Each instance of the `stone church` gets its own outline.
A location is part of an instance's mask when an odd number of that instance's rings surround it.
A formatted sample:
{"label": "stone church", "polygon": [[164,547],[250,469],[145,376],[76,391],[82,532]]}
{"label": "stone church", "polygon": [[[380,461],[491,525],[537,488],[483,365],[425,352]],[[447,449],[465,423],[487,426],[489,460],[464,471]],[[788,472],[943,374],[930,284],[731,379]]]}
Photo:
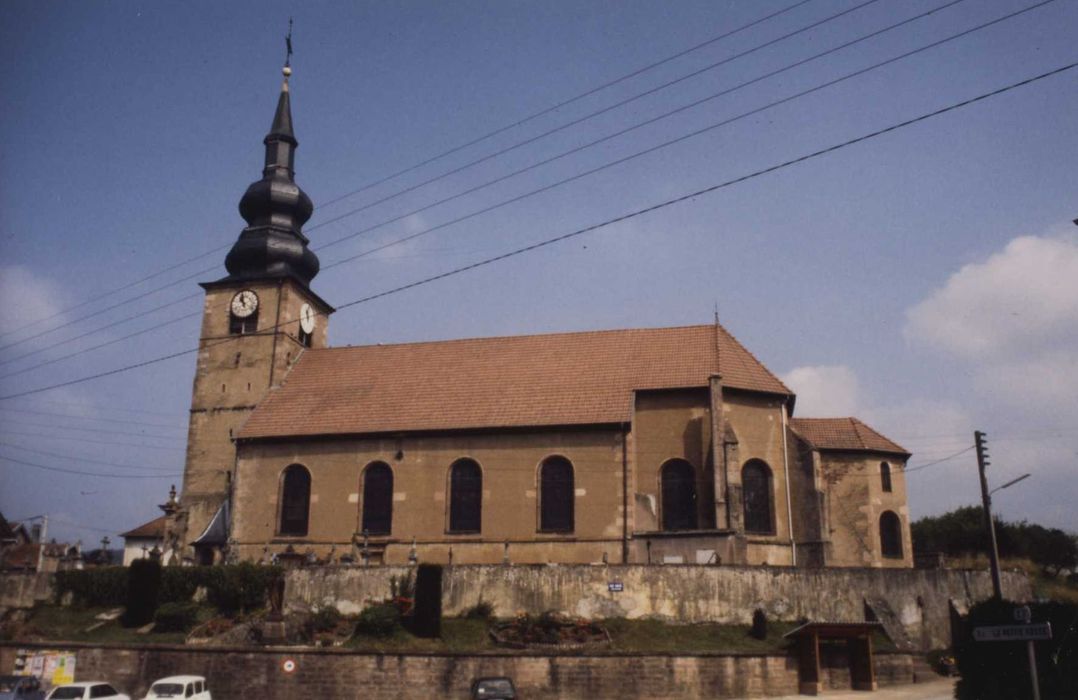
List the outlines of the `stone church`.
{"label": "stone church", "polygon": [[327,325],[334,308],[311,289],[320,264],[301,229],[313,212],[312,200],[294,182],[294,138],[287,71],[265,148],[264,175],[247,189],[238,206],[247,224],[224,261],[228,276],[201,285],[206,292],[180,507],[170,518],[169,536],[177,554],[187,561],[265,560],[282,554],[356,563],[622,563],[861,567],[911,567],[912,561],[904,468],[910,453],[855,418],[794,418],[795,395],[719,323],[673,328],[631,329],[336,348],[327,345]]}

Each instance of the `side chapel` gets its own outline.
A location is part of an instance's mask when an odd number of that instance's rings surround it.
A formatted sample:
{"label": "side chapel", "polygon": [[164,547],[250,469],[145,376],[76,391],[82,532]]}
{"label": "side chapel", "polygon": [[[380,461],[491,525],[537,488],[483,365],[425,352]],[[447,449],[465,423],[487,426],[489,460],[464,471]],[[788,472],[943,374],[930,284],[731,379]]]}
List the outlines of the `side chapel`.
{"label": "side chapel", "polygon": [[417,560],[444,563],[616,563],[887,567],[912,567],[905,475],[909,452],[855,418],[794,418],[795,395],[720,324],[334,348],[327,346],[327,325],[334,308],[310,288],[320,264],[301,228],[313,213],[313,203],[294,181],[295,139],[287,69],[265,148],[263,177],[249,186],[238,207],[247,224],[224,261],[228,276],[201,285],[206,292],[180,508],[169,516],[169,538],[177,556],[187,561],[262,560],[289,550],[323,560],[399,564]]}

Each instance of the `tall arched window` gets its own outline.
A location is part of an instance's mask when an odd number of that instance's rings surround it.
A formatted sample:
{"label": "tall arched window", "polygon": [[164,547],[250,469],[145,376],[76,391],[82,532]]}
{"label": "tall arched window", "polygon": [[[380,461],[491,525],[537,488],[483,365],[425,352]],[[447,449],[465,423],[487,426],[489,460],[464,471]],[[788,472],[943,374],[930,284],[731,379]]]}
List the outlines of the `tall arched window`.
{"label": "tall arched window", "polygon": [[774,534],[775,530],[773,510],[772,485],[772,474],[770,468],[763,462],[759,460],[751,460],[743,467],[742,476],[743,502],[745,531],[749,533],[762,534]]}
{"label": "tall arched window", "polygon": [[482,495],[482,472],[479,464],[470,459],[460,459],[453,464],[450,469],[449,531],[455,533],[477,533],[481,531]]}
{"label": "tall arched window", "polygon": [[279,520],[278,534],[289,536],[306,536],[308,531],[311,477],[309,471],[303,466],[296,463],[286,468],[282,474],[281,481]]}
{"label": "tall arched window", "polygon": [[879,524],[882,555],[889,558],[901,558],[903,555],[903,550],[901,528],[901,522],[898,516],[892,511],[886,511],[881,514]]}
{"label": "tall arched window", "polygon": [[663,530],[689,530],[697,528],[697,498],[695,478],[695,471],[692,465],[685,460],[673,459],[663,465],[661,471],[662,524]]}
{"label": "tall arched window", "polygon": [[887,492],[892,492],[892,485],[890,465],[886,462],[881,462],[880,467],[882,491]]}
{"label": "tall arched window", "polygon": [[540,531],[549,532],[572,532],[574,528],[574,502],[575,498],[574,477],[572,464],[564,457],[550,457],[541,464],[540,471],[540,492],[539,496],[540,506]]}
{"label": "tall arched window", "polygon": [[392,523],[393,481],[393,474],[389,466],[381,462],[375,462],[365,468],[363,478],[363,497],[361,530],[373,535],[387,535],[391,533]]}

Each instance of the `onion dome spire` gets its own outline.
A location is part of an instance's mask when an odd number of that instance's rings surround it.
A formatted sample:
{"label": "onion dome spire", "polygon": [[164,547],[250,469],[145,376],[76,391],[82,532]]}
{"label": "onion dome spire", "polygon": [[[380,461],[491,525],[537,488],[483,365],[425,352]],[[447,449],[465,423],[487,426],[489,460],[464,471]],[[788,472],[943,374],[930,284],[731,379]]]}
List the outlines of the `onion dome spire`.
{"label": "onion dome spire", "polygon": [[290,104],[289,79],[292,71],[288,60],[283,69],[284,78],[270,131],[265,138],[265,164],[262,178],[250,185],[240,201],[239,211],[248,224],[226,257],[225,265],[229,273],[228,280],[292,277],[306,286],[319,271],[319,259],[308,247],[309,241],[302,232],[302,227],[313,214],[313,205],[309,197],[294,181],[294,157],[298,142],[294,136]]}

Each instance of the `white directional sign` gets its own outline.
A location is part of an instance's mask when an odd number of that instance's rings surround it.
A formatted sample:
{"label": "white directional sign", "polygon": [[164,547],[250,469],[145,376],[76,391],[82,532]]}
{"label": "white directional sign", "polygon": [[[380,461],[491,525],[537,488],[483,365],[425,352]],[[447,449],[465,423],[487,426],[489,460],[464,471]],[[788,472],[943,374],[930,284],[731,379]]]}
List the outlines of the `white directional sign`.
{"label": "white directional sign", "polygon": [[973,636],[976,641],[1010,641],[1047,640],[1052,638],[1050,623],[1038,623],[1036,624],[989,626],[973,628]]}

